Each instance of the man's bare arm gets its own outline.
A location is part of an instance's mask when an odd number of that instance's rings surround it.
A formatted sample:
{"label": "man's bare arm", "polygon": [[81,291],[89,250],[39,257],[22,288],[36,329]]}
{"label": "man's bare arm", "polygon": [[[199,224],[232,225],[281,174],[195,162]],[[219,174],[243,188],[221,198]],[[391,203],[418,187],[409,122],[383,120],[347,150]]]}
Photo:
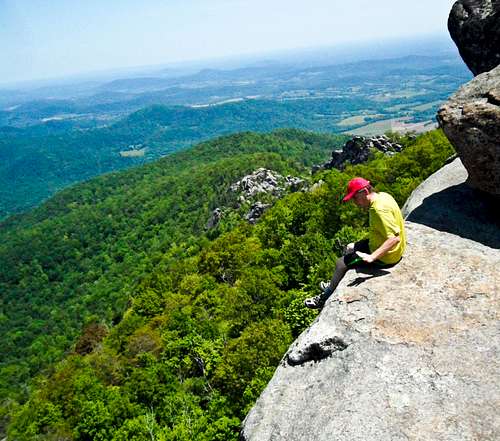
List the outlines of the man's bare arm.
{"label": "man's bare arm", "polygon": [[378,248],[370,254],[363,253],[361,252],[357,252],[358,256],[360,256],[365,262],[370,263],[374,261],[379,259],[385,255],[391,250],[398,245],[401,240],[399,236],[394,236],[389,238]]}

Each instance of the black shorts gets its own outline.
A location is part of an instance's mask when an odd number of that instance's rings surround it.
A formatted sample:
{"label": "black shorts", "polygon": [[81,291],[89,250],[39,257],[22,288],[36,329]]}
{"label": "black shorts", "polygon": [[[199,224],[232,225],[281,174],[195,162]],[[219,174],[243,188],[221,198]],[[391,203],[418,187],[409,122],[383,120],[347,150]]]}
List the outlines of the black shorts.
{"label": "black shorts", "polygon": [[344,261],[345,265],[349,268],[368,267],[372,266],[378,268],[389,268],[395,265],[400,262],[392,264],[387,264],[379,260],[375,260],[374,262],[370,263],[365,262],[362,258],[357,255],[356,252],[360,252],[368,254],[371,254],[371,251],[369,247],[369,242],[368,238],[363,240],[359,241],[354,244],[354,251],[343,256]]}

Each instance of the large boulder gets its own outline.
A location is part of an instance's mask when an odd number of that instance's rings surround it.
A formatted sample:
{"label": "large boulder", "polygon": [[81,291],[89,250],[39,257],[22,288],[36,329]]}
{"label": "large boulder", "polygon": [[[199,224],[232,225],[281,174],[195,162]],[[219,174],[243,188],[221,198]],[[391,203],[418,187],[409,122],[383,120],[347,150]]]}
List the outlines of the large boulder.
{"label": "large boulder", "polygon": [[[415,212],[430,213],[429,217],[419,216],[429,225],[407,222],[408,248],[402,262],[393,268],[368,274],[350,272],[310,328],[303,332],[285,355],[269,384],[245,419],[241,434],[243,441],[418,440],[500,440],[500,323],[500,249],[433,228],[432,197],[442,193],[442,212],[454,202],[453,189],[463,186],[466,175],[458,160],[439,173],[419,188],[406,210],[410,218]],[[471,198],[462,202],[470,207],[465,218],[455,220],[457,225],[471,222],[499,237],[500,228],[472,217],[478,200]],[[461,216],[458,208],[452,216]]]}
{"label": "large boulder", "polygon": [[451,36],[455,42],[463,59],[471,71],[476,75],[491,70],[500,64],[500,1],[496,0],[459,0],[453,6],[448,21],[448,28]]}
{"label": "large boulder", "polygon": [[460,88],[440,109],[437,116],[438,120],[446,135],[457,151],[469,175],[468,183],[476,188],[500,197],[500,66],[490,71],[479,75],[470,82]]}

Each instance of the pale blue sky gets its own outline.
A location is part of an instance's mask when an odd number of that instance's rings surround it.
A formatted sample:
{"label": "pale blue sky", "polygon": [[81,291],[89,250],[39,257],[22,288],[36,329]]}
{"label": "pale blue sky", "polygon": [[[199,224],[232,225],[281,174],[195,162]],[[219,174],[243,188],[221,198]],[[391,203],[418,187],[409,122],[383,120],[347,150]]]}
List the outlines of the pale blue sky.
{"label": "pale blue sky", "polygon": [[338,45],[344,43],[433,34],[447,34],[446,22],[453,0],[242,0],[22,0],[0,0],[0,82],[57,77],[77,73],[121,67],[162,64],[173,62],[245,54],[254,54],[283,49]]}

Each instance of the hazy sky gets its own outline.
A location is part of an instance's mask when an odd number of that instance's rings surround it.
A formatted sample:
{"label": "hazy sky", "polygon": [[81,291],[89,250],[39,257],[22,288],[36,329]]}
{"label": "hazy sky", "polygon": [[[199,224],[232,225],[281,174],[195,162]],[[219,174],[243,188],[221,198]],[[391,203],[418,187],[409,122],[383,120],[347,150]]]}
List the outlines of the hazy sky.
{"label": "hazy sky", "polygon": [[281,49],[336,45],[347,42],[447,33],[446,22],[453,0],[189,0],[0,0],[0,82],[64,76],[68,74],[120,67],[160,64],[177,61],[271,51]]}

